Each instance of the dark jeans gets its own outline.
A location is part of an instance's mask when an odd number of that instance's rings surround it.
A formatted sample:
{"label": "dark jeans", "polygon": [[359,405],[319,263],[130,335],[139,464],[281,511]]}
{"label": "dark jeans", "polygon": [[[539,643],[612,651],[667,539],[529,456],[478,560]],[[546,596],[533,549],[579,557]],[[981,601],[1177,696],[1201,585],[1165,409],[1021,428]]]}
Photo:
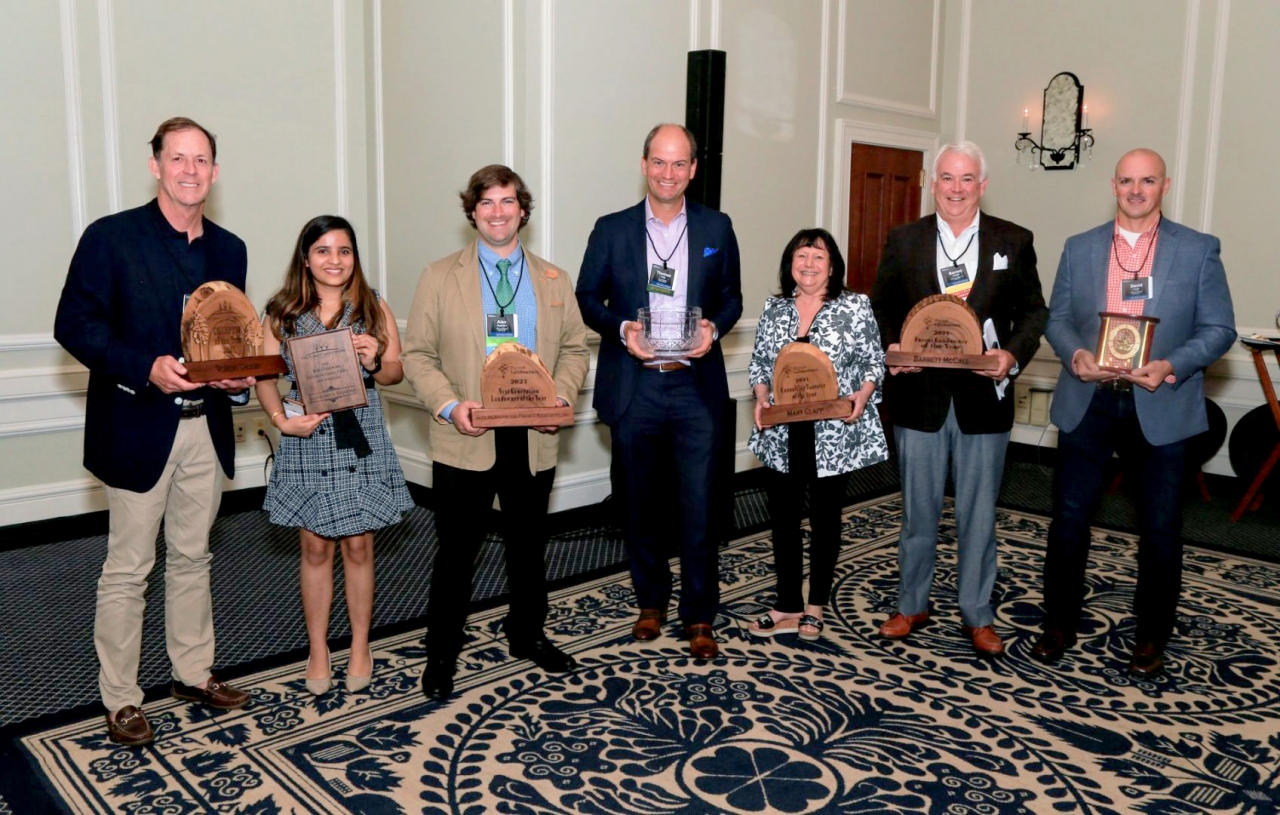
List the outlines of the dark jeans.
{"label": "dark jeans", "polygon": [[776,611],[788,614],[801,613],[805,609],[802,594],[802,544],[800,528],[803,498],[808,488],[811,532],[810,539],[810,571],[808,604],[822,606],[828,604],[841,542],[843,501],[848,475],[843,474],[826,477],[804,476],[767,470],[766,489],[771,520],[777,587]]}
{"label": "dark jeans", "polygon": [[678,544],[681,560],[681,593],[679,614],[684,624],[713,623],[719,603],[718,548],[709,531],[711,486],[718,428],[716,418],[721,407],[703,404],[697,388],[696,375],[692,370],[667,372],[641,371],[630,404],[624,414],[611,428],[612,452],[622,467],[626,509],[625,538],[638,607],[666,610],[672,589],[668,544],[673,538]]}
{"label": "dark jeans", "polygon": [[1133,610],[1137,622],[1136,639],[1163,647],[1173,632],[1182,577],[1181,496],[1186,441],[1154,447],[1145,440],[1137,417],[1133,394],[1098,389],[1080,425],[1071,432],[1058,434],[1059,462],[1054,485],[1054,512],[1049,530],[1044,574],[1045,626],[1068,632],[1077,632],[1084,596],[1086,570],[1091,539],[1091,523],[1106,483],[1106,468],[1114,452],[1119,452],[1129,486],[1136,495],[1139,532],[1138,578]]}
{"label": "dark jeans", "polygon": [[471,471],[433,462],[433,496],[439,547],[431,577],[427,613],[427,648],[430,657],[449,658],[461,651],[476,558],[485,534],[484,522],[496,492],[501,508],[499,530],[502,538],[511,603],[503,625],[509,642],[526,642],[542,635],[548,605],[544,562],[546,514],[555,468],[529,474],[527,432],[525,428],[498,428],[494,431],[497,453],[495,465],[487,471]]}

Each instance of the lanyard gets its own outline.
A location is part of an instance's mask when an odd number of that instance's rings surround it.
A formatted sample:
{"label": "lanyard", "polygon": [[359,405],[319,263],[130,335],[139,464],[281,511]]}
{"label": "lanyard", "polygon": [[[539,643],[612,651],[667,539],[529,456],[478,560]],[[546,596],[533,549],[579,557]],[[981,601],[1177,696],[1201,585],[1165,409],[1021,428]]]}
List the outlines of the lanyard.
{"label": "lanyard", "polygon": [[669,268],[668,263],[676,252],[687,231],[688,222],[687,217],[681,232],[674,246],[669,254],[664,258],[657,249],[650,232],[646,224],[646,236],[656,256],[658,256],[662,264],[663,269]]}
{"label": "lanyard", "polygon": [[1145,267],[1153,247],[1155,245],[1163,218],[1161,213],[1154,232],[1144,255],[1143,259],[1137,268],[1133,269],[1127,269],[1119,259],[1116,243],[1117,235],[1113,230],[1112,252],[1118,267],[1124,272],[1132,274],[1136,278],[1141,270]]}
{"label": "lanyard", "polygon": [[940,230],[937,232],[939,245],[944,255],[953,266],[958,265],[959,259],[965,256],[977,235],[976,230],[971,236],[964,249],[953,259],[948,252]]}
{"label": "lanyard", "polygon": [[482,275],[499,309],[499,316],[505,316],[506,309],[512,306],[525,276],[526,265],[524,253],[522,251],[520,262],[520,274],[516,285],[513,290],[511,298],[504,304],[499,302],[491,281],[490,281],[487,270],[485,270],[482,263],[477,260],[482,270]]}

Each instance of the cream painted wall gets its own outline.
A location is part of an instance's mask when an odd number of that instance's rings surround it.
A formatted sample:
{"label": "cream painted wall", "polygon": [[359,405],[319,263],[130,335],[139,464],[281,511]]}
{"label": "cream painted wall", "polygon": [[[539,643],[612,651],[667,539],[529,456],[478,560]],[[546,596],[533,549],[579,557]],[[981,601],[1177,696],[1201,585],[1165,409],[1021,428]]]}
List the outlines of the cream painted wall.
{"label": "cream painted wall", "polygon": [[[756,316],[775,283],[779,251],[796,228],[821,223],[843,238],[847,216],[847,156],[851,140],[903,146],[931,155],[938,143],[963,135],[984,145],[992,162],[988,210],[1034,229],[1047,291],[1064,238],[1110,217],[1108,176],[1118,154],[1141,143],[1165,152],[1176,182],[1169,213],[1221,235],[1241,328],[1268,326],[1277,303],[1258,217],[1274,184],[1263,141],[1278,128],[1267,84],[1280,66],[1269,41],[1280,14],[1271,4],[1223,0],[1124,0],[1124,16],[1143,19],[1145,47],[1116,48],[1116,4],[1107,0],[895,0],[526,0],[291,0],[177,4],[153,0],[15,0],[0,13],[0,82],[12,113],[0,127],[3,238],[14,259],[0,275],[0,297],[17,304],[0,333],[0,460],[22,462],[0,473],[0,525],[101,508],[100,494],[78,462],[85,374],[51,339],[52,314],[76,237],[88,221],[151,197],[145,142],[160,119],[181,112],[206,122],[219,136],[222,174],[209,211],[250,245],[250,297],[261,303],[275,289],[301,223],[322,211],[342,211],[356,222],[367,269],[402,322],[423,265],[472,239],[456,195],[472,171],[488,162],[508,162],[526,177],[536,199],[527,245],[575,276],[595,218],[639,201],[644,189],[638,163],[643,135],[654,122],[683,118],[686,51],[714,47],[728,51],[723,208],[734,220],[744,256],[744,318],[724,343],[732,392],[740,398],[738,469],[757,466],[744,444],[749,423],[745,372]],[[1012,141],[1024,105],[1038,122],[1042,88],[1064,68],[1081,76],[1098,140],[1094,161],[1071,173],[1029,172],[1013,164]],[[564,431],[553,507],[588,504],[608,494],[608,430],[595,420],[589,376],[574,428]],[[411,480],[431,483],[424,414],[404,385],[386,393],[392,435]],[[1209,387],[1233,420],[1262,399],[1248,359],[1234,352],[1212,369]],[[260,485],[265,447],[258,443],[240,449],[236,487]],[[1052,384],[1058,367],[1046,348],[1025,375],[1033,383]],[[1018,427],[1016,440],[1053,444],[1054,432]]]}

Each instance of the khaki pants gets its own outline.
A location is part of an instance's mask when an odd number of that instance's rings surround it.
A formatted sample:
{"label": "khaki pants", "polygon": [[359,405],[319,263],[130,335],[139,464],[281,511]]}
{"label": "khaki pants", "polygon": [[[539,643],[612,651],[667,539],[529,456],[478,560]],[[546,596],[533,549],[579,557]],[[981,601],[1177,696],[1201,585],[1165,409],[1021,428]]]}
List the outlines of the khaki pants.
{"label": "khaki pants", "polygon": [[165,524],[165,620],[167,649],[175,680],[196,686],[210,677],[215,648],[211,603],[208,535],[220,504],[223,476],[204,416],[180,421],[172,451],[156,486],[144,493],[106,487],[109,510],[108,552],[98,586],[95,626],[95,645],[100,663],[99,683],[102,702],[111,713],[129,705],[140,706],[144,697],[138,682],[146,583],[156,559],[156,539],[162,517]]}

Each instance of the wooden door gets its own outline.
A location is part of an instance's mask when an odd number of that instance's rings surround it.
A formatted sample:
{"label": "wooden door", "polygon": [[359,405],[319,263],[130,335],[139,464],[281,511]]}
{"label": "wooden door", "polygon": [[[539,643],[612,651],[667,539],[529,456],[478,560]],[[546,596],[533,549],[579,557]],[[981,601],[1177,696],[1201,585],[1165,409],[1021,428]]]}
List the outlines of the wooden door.
{"label": "wooden door", "polygon": [[847,287],[856,292],[870,294],[883,247],[891,228],[920,218],[921,195],[924,184],[923,152],[855,143],[851,146],[848,239],[846,256],[847,270]]}

